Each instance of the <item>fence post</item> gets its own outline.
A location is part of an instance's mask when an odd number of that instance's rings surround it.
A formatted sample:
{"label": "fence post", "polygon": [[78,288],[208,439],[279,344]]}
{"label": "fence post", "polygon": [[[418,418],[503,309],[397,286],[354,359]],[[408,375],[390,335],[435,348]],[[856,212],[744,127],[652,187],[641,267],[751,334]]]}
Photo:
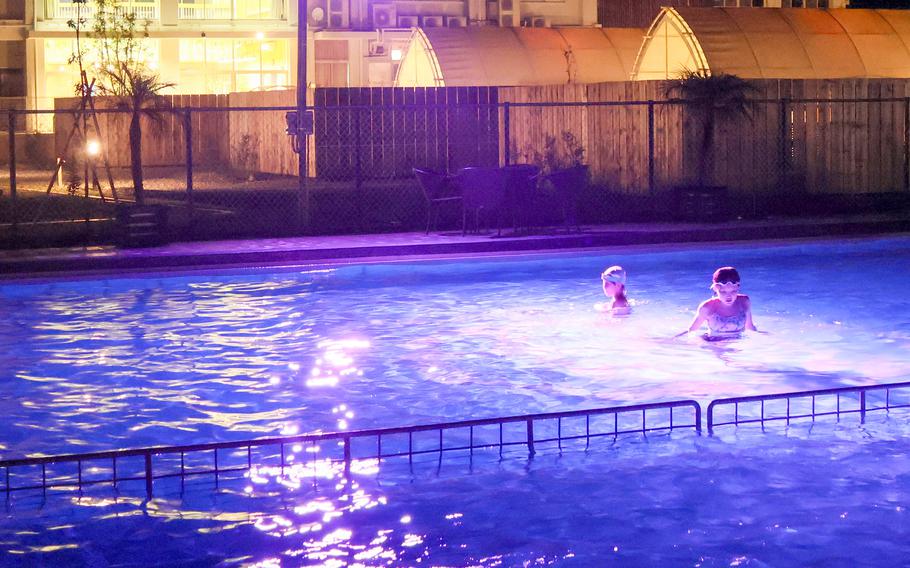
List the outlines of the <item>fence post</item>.
{"label": "fence post", "polygon": [[654,100],[648,100],[647,114],[648,126],[648,189],[649,195],[653,196],[654,192],[654,170],[655,166],[654,161],[655,132],[654,119]]}
{"label": "fence post", "polygon": [[344,454],[344,469],[345,475],[349,475],[351,467],[351,442],[349,437],[345,437],[343,450]]}
{"label": "fence post", "polygon": [[866,391],[860,391],[860,411],[861,423],[865,423],[866,407]]}
{"label": "fence post", "polygon": [[304,104],[298,103],[298,126],[297,137],[299,146],[298,163],[297,212],[298,232],[309,234],[312,230],[310,188],[308,182],[309,169],[308,134],[301,126],[303,123],[302,118],[308,109]]}
{"label": "fence post", "polygon": [[905,114],[904,119],[904,181],[904,191],[910,191],[910,97],[904,97],[904,110]]}
{"label": "fence post", "polygon": [[193,145],[191,119],[191,109],[185,109],[183,115],[184,129],[186,152],[186,181],[187,203],[190,215],[191,222],[193,218],[193,207],[194,203],[193,194]]}
{"label": "fence post", "polygon": [[145,480],[146,486],[147,498],[152,499],[152,456],[150,452],[146,452],[144,455],[145,465]]}
{"label": "fence post", "polygon": [[17,209],[17,191],[15,134],[16,124],[16,112],[13,108],[8,111],[9,161],[10,190],[12,221],[12,229],[14,233],[17,229],[18,214]]}
{"label": "fence post", "polygon": [[529,455],[533,456],[536,452],[534,446],[534,437],[533,420],[528,418],[526,422],[527,426],[527,443],[528,447]]}
{"label": "fence post", "polygon": [[789,169],[788,137],[787,133],[788,129],[788,120],[787,116],[788,102],[788,98],[781,98],[779,104],[780,120],[779,124],[780,136],[780,174],[779,187],[785,187]]}
{"label": "fence post", "polygon": [[357,204],[358,226],[362,231],[365,226],[363,197],[361,193],[362,189],[362,174],[361,151],[361,109],[359,106],[355,108],[355,119],[354,123],[355,135],[354,149],[355,157],[355,199]]}
{"label": "fence post", "polygon": [[504,104],[504,165],[510,165],[510,154],[511,150],[510,145],[510,104],[507,100]]}

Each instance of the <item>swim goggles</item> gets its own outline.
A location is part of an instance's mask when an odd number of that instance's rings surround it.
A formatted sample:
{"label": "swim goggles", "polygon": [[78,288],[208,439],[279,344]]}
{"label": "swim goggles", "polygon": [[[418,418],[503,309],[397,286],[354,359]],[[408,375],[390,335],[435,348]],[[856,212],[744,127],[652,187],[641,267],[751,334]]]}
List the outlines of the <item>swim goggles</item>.
{"label": "swim goggles", "polygon": [[601,276],[602,281],[616,283],[621,284],[625,284],[625,279],[622,274],[610,273],[602,273]]}
{"label": "swim goggles", "polygon": [[713,282],[708,288],[715,289],[722,287],[733,286],[739,287],[741,282],[727,281],[722,282]]}

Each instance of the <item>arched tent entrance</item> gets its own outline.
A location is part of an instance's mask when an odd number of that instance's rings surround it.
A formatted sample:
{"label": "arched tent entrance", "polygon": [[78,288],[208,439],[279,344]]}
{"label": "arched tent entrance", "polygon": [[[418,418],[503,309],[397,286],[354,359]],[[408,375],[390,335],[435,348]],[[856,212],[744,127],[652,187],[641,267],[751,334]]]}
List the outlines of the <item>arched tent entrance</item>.
{"label": "arched tent entrance", "polygon": [[396,76],[396,86],[410,87],[554,85],[572,83],[592,83],[629,80],[635,58],[641,46],[643,30],[636,28],[527,28],[464,27],[415,29]]}
{"label": "arched tent entrance", "polygon": [[896,10],[835,9],[827,10],[755,8],[662,8],[647,34],[633,68],[632,80],[657,80],[674,78],[684,69],[727,73],[750,79],[765,78],[812,79],[855,78],[910,78],[910,11]]}

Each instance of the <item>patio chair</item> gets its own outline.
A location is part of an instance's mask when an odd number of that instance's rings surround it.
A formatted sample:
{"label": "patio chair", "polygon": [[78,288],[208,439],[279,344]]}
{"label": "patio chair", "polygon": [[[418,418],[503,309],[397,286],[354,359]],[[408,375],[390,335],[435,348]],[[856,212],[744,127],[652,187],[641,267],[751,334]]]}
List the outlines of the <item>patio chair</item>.
{"label": "patio chair", "polygon": [[463,198],[463,208],[462,225],[463,235],[467,235],[468,217],[473,217],[473,226],[475,231],[479,232],[481,218],[495,215],[497,224],[497,235],[501,235],[501,227],[500,218],[505,197],[505,190],[502,171],[498,168],[480,167],[467,167],[460,170],[455,177],[455,182]]}
{"label": "patio chair", "polygon": [[412,169],[422,190],[426,202],[427,214],[426,234],[430,232],[431,222],[434,229],[438,220],[439,210],[445,203],[454,203],[462,201],[462,196],[454,193],[449,178],[446,174],[426,169],[416,167]]}
{"label": "patio chair", "polygon": [[580,164],[567,168],[556,170],[545,177],[552,184],[562,211],[564,225],[568,233],[571,225],[575,226],[576,231],[580,231],[578,220],[578,203],[588,179],[589,166]]}
{"label": "patio chair", "polygon": [[540,168],[532,164],[515,164],[502,167],[503,181],[505,187],[506,201],[507,206],[512,215],[513,229],[517,232],[525,229],[530,230],[532,223],[532,215],[536,189],[540,173]]}

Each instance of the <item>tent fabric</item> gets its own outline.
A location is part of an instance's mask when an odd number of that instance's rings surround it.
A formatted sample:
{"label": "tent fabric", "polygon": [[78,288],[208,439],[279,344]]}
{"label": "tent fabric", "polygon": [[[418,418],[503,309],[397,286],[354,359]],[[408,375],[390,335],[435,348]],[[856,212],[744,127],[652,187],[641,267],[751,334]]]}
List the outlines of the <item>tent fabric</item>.
{"label": "tent fabric", "polygon": [[635,58],[640,48],[644,30],[636,28],[535,28],[531,27],[511,28],[486,26],[454,28],[428,28],[415,30],[401,62],[396,80],[396,86],[504,86],[545,85],[629,80]]}
{"label": "tent fabric", "polygon": [[633,69],[632,79],[671,79],[685,69],[727,73],[750,79],[763,78],[820,79],[827,78],[910,78],[910,10],[838,9],[825,10],[765,8],[697,8],[679,7],[662,9],[646,35]]}

